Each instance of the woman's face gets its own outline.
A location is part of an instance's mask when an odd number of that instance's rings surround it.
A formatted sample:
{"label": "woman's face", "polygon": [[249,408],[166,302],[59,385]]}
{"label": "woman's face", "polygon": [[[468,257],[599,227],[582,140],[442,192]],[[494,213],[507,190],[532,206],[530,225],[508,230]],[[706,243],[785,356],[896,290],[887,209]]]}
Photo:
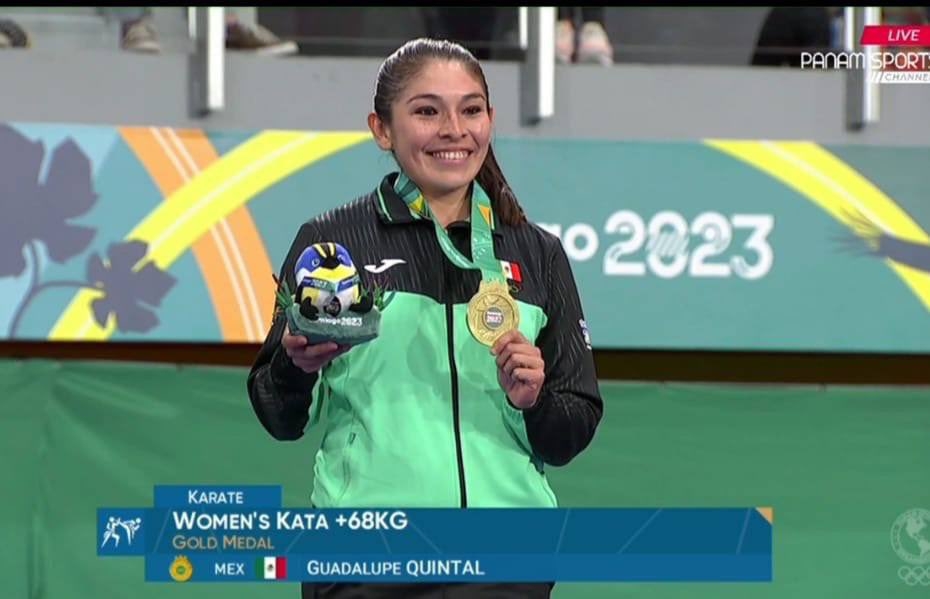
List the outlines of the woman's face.
{"label": "woman's face", "polygon": [[476,176],[486,157],[491,137],[493,115],[481,84],[460,62],[446,60],[430,60],[408,84],[393,105],[390,124],[382,123],[376,118],[372,128],[380,147],[386,150],[392,150],[400,166],[428,198],[439,198],[463,192]]}

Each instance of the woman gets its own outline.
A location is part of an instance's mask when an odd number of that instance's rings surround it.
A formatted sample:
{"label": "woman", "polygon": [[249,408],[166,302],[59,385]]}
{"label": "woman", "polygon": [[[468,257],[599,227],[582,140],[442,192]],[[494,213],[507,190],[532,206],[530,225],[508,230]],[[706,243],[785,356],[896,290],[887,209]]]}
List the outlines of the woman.
{"label": "woman", "polygon": [[[566,64],[573,62],[595,64],[609,66],[613,64],[614,51],[607,32],[604,6],[596,7],[558,7],[556,29],[556,58],[559,63]],[[581,28],[576,35],[576,15],[580,17]]]}
{"label": "woman", "polygon": [[[559,240],[527,221],[496,161],[490,143],[494,116],[483,71],[474,57],[459,44],[423,39],[406,43],[383,63],[378,76],[369,126],[379,147],[392,153],[401,170],[387,175],[374,191],[301,226],[280,274],[294,290],[293,263],[310,244],[333,241],[346,247],[368,285],[377,280],[395,293],[382,315],[379,338],[351,349],[330,343],[312,345],[287,331],[285,318],[278,314],[248,378],[251,401],[260,422],[278,440],[296,439],[325,412],[327,430],[316,458],[312,503],[317,507],[555,507],[556,499],[546,479],[545,465],[564,465],[589,445],[603,412],[582,310],[569,264]],[[304,585],[304,597],[548,597],[552,585],[372,585]]]}

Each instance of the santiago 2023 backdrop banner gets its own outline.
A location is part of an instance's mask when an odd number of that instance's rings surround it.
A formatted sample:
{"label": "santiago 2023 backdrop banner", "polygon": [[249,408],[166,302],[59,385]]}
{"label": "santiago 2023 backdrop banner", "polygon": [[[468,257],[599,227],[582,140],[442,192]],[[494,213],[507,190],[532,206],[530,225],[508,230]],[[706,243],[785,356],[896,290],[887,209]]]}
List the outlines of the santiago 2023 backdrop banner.
{"label": "santiago 2023 backdrop banner", "polygon": [[[560,236],[572,262],[595,348],[616,348],[930,352],[930,148],[820,145],[809,141],[716,140],[658,143],[503,138],[495,141],[499,160],[531,219]],[[371,190],[396,164],[373,144],[367,132],[211,131],[147,127],[103,127],[14,123],[0,126],[0,339],[247,342],[263,340],[273,308],[273,279],[301,221]]]}

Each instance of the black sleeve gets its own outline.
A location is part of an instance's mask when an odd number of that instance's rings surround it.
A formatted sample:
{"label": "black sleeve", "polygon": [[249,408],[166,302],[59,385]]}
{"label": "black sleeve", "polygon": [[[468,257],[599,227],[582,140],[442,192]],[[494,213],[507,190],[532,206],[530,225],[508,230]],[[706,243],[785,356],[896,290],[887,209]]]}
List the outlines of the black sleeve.
{"label": "black sleeve", "polygon": [[[262,425],[277,440],[295,440],[301,437],[308,422],[313,388],[319,375],[306,373],[294,365],[280,344],[287,323],[286,316],[275,307],[272,325],[255,359],[247,380],[248,392],[253,409]],[[303,225],[294,240],[279,274],[279,281],[286,281],[290,291],[295,289],[294,265],[301,252],[310,244],[319,241],[310,223]]]}
{"label": "black sleeve", "polygon": [[603,402],[600,395],[594,361],[575,281],[568,259],[560,242],[556,239],[550,254],[548,277],[547,324],[537,339],[545,364],[545,383],[536,404],[523,412],[527,435],[533,450],[544,462],[557,466],[565,465],[586,448],[592,440],[603,413]]}

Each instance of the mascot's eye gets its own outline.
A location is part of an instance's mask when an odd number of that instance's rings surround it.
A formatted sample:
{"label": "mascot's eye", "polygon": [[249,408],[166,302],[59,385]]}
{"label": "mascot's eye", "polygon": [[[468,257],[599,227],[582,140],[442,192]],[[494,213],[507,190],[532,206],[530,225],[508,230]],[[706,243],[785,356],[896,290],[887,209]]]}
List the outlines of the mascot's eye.
{"label": "mascot's eye", "polygon": [[317,267],[320,265],[320,260],[318,259],[313,259],[312,262],[312,267],[316,268]]}

